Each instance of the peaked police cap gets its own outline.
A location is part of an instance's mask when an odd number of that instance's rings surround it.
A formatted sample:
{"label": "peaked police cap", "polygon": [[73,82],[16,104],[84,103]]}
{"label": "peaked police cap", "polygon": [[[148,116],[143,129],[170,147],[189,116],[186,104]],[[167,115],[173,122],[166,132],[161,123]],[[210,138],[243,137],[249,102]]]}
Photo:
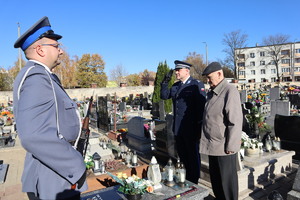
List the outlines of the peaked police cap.
{"label": "peaked police cap", "polygon": [[18,38],[14,45],[15,48],[19,48],[19,47],[24,51],[32,44],[38,40],[44,37],[57,40],[61,39],[62,37],[61,35],[55,34],[51,27],[48,17],[45,16],[38,21],[29,29],[23,34]]}

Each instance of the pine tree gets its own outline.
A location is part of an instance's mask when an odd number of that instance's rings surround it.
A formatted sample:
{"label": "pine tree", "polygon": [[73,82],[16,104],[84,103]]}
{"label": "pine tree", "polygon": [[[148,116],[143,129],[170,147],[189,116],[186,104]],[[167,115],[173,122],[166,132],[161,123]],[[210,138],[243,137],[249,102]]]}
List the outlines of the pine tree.
{"label": "pine tree", "polygon": [[[160,94],[161,87],[161,83],[163,80],[165,76],[169,71],[170,69],[165,61],[164,63],[160,62],[157,68],[156,79],[155,77],[154,86],[154,90],[153,94],[152,103],[157,103],[161,101]],[[170,113],[172,110],[172,100],[170,99],[166,100],[164,100],[164,105],[165,111],[166,113]],[[174,82],[174,76],[172,76],[172,78],[170,82],[169,83],[169,87],[171,87]]]}

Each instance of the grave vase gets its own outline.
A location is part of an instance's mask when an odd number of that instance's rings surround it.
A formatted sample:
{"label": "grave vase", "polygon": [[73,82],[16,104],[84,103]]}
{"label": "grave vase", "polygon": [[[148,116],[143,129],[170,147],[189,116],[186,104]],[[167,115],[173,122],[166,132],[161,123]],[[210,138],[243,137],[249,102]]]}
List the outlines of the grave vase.
{"label": "grave vase", "polygon": [[245,151],[245,155],[251,157],[259,156],[259,154],[260,150],[257,148],[253,149],[249,148],[246,148]]}
{"label": "grave vase", "polygon": [[129,200],[141,200],[142,198],[142,194],[136,194],[132,195],[130,194],[126,194],[126,198]]}

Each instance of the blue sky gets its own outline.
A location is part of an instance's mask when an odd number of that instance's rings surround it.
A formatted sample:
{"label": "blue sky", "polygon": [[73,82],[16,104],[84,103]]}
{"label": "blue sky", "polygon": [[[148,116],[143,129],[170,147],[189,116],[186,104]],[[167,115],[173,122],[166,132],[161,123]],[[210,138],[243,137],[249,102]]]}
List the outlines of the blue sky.
{"label": "blue sky", "polygon": [[145,70],[156,71],[159,63],[166,61],[170,67],[174,67],[174,60],[184,60],[190,51],[202,54],[205,59],[205,41],[208,46],[208,60],[224,59],[225,55],[222,51],[225,47],[222,43],[225,34],[240,29],[244,33],[249,34],[247,46],[254,46],[262,41],[263,37],[279,33],[291,35],[291,41],[300,41],[300,30],[299,26],[300,16],[300,0],[253,0],[249,1],[239,0],[136,0],[88,0],[84,1],[74,0],[54,0],[48,1],[26,0],[0,0],[0,67],[6,68],[13,66],[18,56],[18,50],[12,47],[18,36],[17,31],[17,22],[19,22],[23,33],[43,16],[48,16],[53,29],[57,33],[64,36],[61,40],[70,56],[81,56],[86,53],[99,53],[105,62],[105,71],[109,76],[110,70],[121,64],[129,74],[141,72]]}

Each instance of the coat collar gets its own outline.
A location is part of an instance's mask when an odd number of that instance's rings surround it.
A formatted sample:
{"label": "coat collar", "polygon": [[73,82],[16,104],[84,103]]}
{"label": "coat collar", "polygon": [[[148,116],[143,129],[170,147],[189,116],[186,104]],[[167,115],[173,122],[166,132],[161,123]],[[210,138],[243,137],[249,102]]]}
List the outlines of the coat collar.
{"label": "coat collar", "polygon": [[225,86],[226,85],[228,84],[226,80],[225,81],[225,77],[215,88],[211,90],[213,92],[217,95],[221,93]]}

